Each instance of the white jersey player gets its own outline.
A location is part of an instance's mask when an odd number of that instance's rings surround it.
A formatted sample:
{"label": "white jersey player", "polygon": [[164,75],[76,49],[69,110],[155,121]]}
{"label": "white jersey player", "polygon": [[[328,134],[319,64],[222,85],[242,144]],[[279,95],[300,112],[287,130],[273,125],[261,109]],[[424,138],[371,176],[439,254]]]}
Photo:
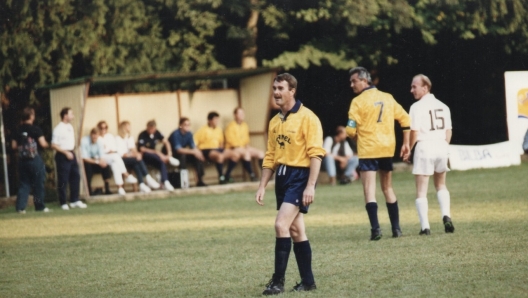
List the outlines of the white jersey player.
{"label": "white jersey player", "polygon": [[[410,107],[411,127],[411,135],[410,139],[411,149],[415,144],[412,172],[415,176],[417,198],[416,205],[421,225],[420,235],[430,235],[430,227],[428,217],[428,206],[427,195],[429,176],[434,175],[434,183],[446,233],[453,233],[454,229],[450,213],[450,194],[446,186],[446,174],[449,169],[447,165],[448,161],[448,149],[452,134],[451,114],[449,107],[437,99],[430,92],[432,84],[427,76],[421,74],[414,76],[411,86],[411,92],[417,101]],[[403,160],[409,161],[410,156],[406,155]]]}

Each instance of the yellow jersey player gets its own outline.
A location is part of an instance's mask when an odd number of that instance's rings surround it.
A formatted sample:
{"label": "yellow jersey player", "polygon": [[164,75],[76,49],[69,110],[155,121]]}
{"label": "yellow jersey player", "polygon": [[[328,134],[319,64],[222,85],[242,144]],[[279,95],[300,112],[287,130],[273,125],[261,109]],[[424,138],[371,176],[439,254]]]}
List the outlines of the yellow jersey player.
{"label": "yellow jersey player", "polygon": [[348,137],[357,138],[357,151],[359,159],[359,169],[364,191],[366,207],[371,226],[371,240],[379,240],[382,236],[377,214],[378,207],[375,196],[376,186],[376,174],[379,169],[381,188],[384,194],[391,224],[393,237],[400,237],[402,233],[399,224],[399,213],[397,199],[392,187],[392,175],[393,166],[392,159],[396,147],[394,121],[398,121],[403,130],[404,141],[401,150],[401,156],[409,153],[409,134],[410,118],[406,111],[395,100],[391,94],[380,91],[372,84],[370,73],[364,67],[357,67],[349,70],[351,87],[358,96],[353,99],[350,107],[348,121],[346,129]]}
{"label": "yellow jersey player", "polygon": [[234,120],[229,123],[224,131],[226,144],[225,146],[226,150],[232,150],[243,158],[243,164],[244,168],[249,175],[252,181],[258,181],[258,180],[251,166],[251,158],[257,158],[261,166],[264,156],[264,152],[249,145],[250,139],[249,127],[245,121],[245,112],[240,106],[234,109]]}
{"label": "yellow jersey player", "polygon": [[316,289],[311,263],[312,255],[311,247],[305,232],[304,216],[308,211],[309,206],[314,200],[316,182],[325,152],[322,146],[323,140],[322,126],[317,116],[300,102],[295,99],[297,80],[291,74],[283,73],[276,77],[273,84],[273,95],[275,102],[280,108],[280,112],[270,120],[268,131],[268,139],[267,150],[264,158],[262,176],[256,196],[256,202],[260,205],[264,204],[265,187],[275,171],[275,190],[278,213],[275,222],[276,243],[275,248],[275,271],[270,281],[266,286],[263,295],[272,295],[284,292],[285,273],[293,239],[293,248],[301,278],[301,282],[294,287],[293,291],[310,291]]}

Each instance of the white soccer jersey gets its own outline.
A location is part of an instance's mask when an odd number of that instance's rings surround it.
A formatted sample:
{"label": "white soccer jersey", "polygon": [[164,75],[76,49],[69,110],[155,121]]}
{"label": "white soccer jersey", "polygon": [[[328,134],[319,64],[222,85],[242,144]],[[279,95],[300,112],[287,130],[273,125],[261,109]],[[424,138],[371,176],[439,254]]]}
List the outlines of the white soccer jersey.
{"label": "white soccer jersey", "polygon": [[436,140],[446,140],[446,130],[452,129],[451,115],[449,107],[434,97],[434,94],[427,94],[412,105],[410,109],[411,125],[411,130],[418,131],[417,141]]}

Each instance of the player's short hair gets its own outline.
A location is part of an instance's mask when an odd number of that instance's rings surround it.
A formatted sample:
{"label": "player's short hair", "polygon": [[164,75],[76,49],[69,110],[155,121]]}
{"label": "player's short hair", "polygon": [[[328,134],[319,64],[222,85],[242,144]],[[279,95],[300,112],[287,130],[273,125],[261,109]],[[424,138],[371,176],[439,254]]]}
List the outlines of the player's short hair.
{"label": "player's short hair", "polygon": [[124,138],[128,134],[125,131],[125,127],[128,125],[130,125],[130,122],[126,120],[120,123],[118,127],[118,135]]}
{"label": "player's short hair", "polygon": [[207,117],[208,121],[210,121],[215,118],[220,116],[219,115],[217,112],[213,111],[209,113]]}
{"label": "player's short hair", "polygon": [[95,128],[92,128],[90,132],[90,136],[93,135],[98,135],[99,133],[99,131],[97,127],[93,127]]}
{"label": "player's short hair", "polygon": [[61,121],[63,118],[64,120],[64,116],[68,114],[71,109],[70,107],[64,107],[60,112]]}
{"label": "player's short hair", "polygon": [[181,117],[179,121],[179,126],[181,126],[184,122],[189,121],[189,118],[185,117]]}
{"label": "player's short hair", "polygon": [[277,76],[274,80],[274,81],[279,82],[285,81],[288,83],[289,89],[289,90],[294,89],[298,90],[297,89],[297,87],[298,83],[296,78],[292,75],[288,73],[284,73],[277,75]]}
{"label": "player's short hair", "polygon": [[151,120],[147,122],[147,128],[152,128],[157,126],[156,122],[155,120]]}
{"label": "player's short hair", "polygon": [[22,121],[26,121],[30,119],[31,117],[31,116],[35,115],[35,113],[34,109],[30,107],[27,107],[23,109],[21,115],[21,119]]}
{"label": "player's short hair", "polygon": [[242,110],[242,107],[236,107],[233,112],[233,114],[235,114],[239,111],[237,110]]}
{"label": "player's short hair", "polygon": [[414,76],[413,81],[415,77],[416,78],[420,78],[422,82],[422,85],[427,86],[429,91],[431,91],[432,86],[432,82],[431,81],[427,76],[422,74],[417,74],[419,75]]}
{"label": "player's short hair", "polygon": [[103,121],[99,121],[96,126],[97,126],[98,129],[101,130],[104,124],[108,129],[108,125],[106,121],[102,120]]}
{"label": "player's short hair", "polygon": [[359,66],[357,67],[355,67],[349,70],[349,77],[350,77],[355,74],[358,74],[358,78],[360,79],[364,79],[369,83],[367,84],[372,85],[372,79],[370,74],[367,70],[366,68]]}

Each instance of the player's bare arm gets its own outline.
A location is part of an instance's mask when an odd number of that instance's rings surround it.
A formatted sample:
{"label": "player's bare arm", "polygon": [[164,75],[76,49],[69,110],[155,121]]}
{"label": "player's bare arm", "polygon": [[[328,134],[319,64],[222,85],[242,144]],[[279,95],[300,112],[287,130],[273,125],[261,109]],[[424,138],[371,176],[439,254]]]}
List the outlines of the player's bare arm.
{"label": "player's bare arm", "polygon": [[314,202],[315,192],[315,187],[321,166],[321,159],[317,158],[311,158],[310,161],[310,172],[307,185],[303,193],[303,204],[304,206],[308,206]]}
{"label": "player's bare arm", "polygon": [[270,179],[273,174],[272,170],[268,168],[264,168],[263,167],[261,180],[255,197],[257,204],[261,205],[262,207],[264,204],[263,200],[264,202],[265,189]]}
{"label": "player's bare arm", "polygon": [[400,157],[403,157],[405,160],[405,156],[409,157],[410,153],[410,134],[410,130],[407,130],[403,131],[403,142],[400,154]]}

